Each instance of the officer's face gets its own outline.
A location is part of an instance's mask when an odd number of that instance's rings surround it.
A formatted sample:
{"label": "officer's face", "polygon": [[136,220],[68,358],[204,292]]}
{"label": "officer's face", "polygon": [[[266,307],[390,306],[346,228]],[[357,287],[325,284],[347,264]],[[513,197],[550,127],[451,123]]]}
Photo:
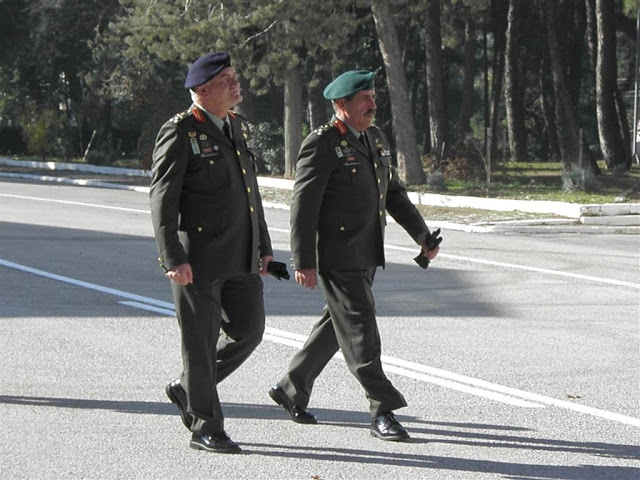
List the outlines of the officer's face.
{"label": "officer's face", "polygon": [[357,92],[350,100],[341,99],[337,102],[342,114],[344,120],[351,126],[357,130],[361,131],[371,126],[374,120],[376,111],[375,90],[365,90]]}
{"label": "officer's face", "polygon": [[[235,70],[231,67],[227,67],[207,83],[207,103],[213,105],[217,108],[227,110],[235,106],[243,100],[240,90],[240,86],[236,78]],[[208,109],[206,105],[203,106]]]}

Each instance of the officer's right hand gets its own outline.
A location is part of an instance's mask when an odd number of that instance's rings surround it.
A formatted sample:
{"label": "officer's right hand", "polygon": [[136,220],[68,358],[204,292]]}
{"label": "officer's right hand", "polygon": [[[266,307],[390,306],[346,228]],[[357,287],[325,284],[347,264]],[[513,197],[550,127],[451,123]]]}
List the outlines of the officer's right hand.
{"label": "officer's right hand", "polygon": [[166,272],[165,274],[168,278],[177,283],[181,285],[185,285],[193,283],[193,276],[192,269],[189,263],[183,263]]}
{"label": "officer's right hand", "polygon": [[295,278],[296,282],[304,287],[314,290],[317,284],[317,274],[316,269],[303,269],[295,271]]}

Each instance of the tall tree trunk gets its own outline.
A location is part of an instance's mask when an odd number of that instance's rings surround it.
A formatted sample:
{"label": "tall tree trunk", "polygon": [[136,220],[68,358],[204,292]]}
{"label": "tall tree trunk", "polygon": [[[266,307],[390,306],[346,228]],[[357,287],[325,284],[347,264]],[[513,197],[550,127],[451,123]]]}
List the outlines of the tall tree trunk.
{"label": "tall tree trunk", "polygon": [[284,177],[291,178],[294,176],[296,159],[302,142],[302,125],[303,121],[302,108],[302,99],[303,95],[302,82],[302,75],[298,67],[289,70],[286,75],[284,85],[284,129],[285,151],[285,160]]}
{"label": "tall tree trunk", "polygon": [[615,100],[617,117],[619,130],[622,137],[623,148],[625,155],[625,163],[627,172],[631,168],[632,160],[632,154],[631,150],[632,140],[631,129],[627,117],[626,107],[624,102],[623,95],[618,86],[616,86],[615,93]]}
{"label": "tall tree trunk", "polygon": [[[560,57],[557,36],[557,0],[546,0],[547,31],[550,65],[552,75],[555,98],[555,121],[557,129],[558,145],[563,165],[565,181],[573,178],[572,173],[577,173],[583,176],[588,172],[592,172],[589,165],[593,159],[585,141],[580,142],[580,127],[575,109],[570,100],[570,96],[567,88],[562,60]],[[584,187],[574,180],[574,186]],[[579,166],[579,158],[584,162]]]}
{"label": "tall tree trunk", "polygon": [[627,166],[626,150],[620,130],[615,100],[615,91],[617,87],[617,76],[615,26],[615,4],[609,0],[596,0],[597,49],[596,68],[596,104],[599,139],[605,163],[610,171],[617,165]]}
{"label": "tall tree trunk", "polygon": [[466,20],[465,31],[464,62],[464,78],[462,90],[462,98],[456,128],[456,139],[459,139],[471,130],[470,124],[473,102],[475,75],[475,57],[477,45],[475,23],[471,17]]}
{"label": "tall tree trunk", "polygon": [[526,135],[522,94],[519,75],[520,69],[519,65],[520,51],[520,36],[521,28],[520,24],[522,8],[522,0],[509,0],[508,23],[506,34],[505,65],[505,104],[509,145],[512,160],[518,162],[526,162]]}
{"label": "tall tree trunk", "polygon": [[591,71],[595,72],[596,68],[597,50],[597,30],[595,14],[595,4],[596,0],[585,0],[586,31],[586,40]]}
{"label": "tall tree trunk", "polygon": [[[596,0],[585,0],[585,33],[589,62],[590,66],[590,70],[595,76],[597,59],[597,30],[595,10],[595,4]],[[596,174],[601,174],[600,166],[598,166],[596,157],[592,154],[591,159],[591,170]],[[592,89],[595,97],[595,84],[593,84]]]}
{"label": "tall tree trunk", "polygon": [[402,180],[408,184],[425,184],[425,177],[417,145],[415,125],[407,92],[407,82],[402,62],[397,34],[393,19],[386,0],[371,0],[371,10],[374,18],[380,49],[386,70],[392,114],[392,122],[395,140],[399,173]]}
{"label": "tall tree trunk", "polygon": [[444,147],[447,141],[447,118],[445,104],[442,65],[442,45],[440,17],[441,13],[440,0],[431,0],[427,2],[426,23],[426,55],[427,81],[429,108],[429,116],[431,140],[431,150],[439,160]]}
{"label": "tall tree trunk", "polygon": [[539,81],[540,87],[540,101],[544,119],[544,124],[546,140],[546,144],[548,147],[548,154],[551,161],[555,162],[560,161],[561,157],[558,144],[557,130],[555,120],[555,109],[554,102],[553,83],[550,77],[549,60],[549,56],[548,52],[544,52],[540,67]]}
{"label": "tall tree trunk", "polygon": [[[582,79],[582,73],[583,51],[584,46],[586,22],[584,3],[573,0],[559,0],[558,5],[558,24],[563,26],[557,33],[560,50],[560,54],[564,67],[564,72],[565,78],[574,79]],[[573,81],[567,83],[570,100],[573,105],[577,105],[580,97],[581,81]]]}
{"label": "tall tree trunk", "polygon": [[314,130],[321,125],[327,122],[328,119],[326,113],[326,100],[323,99],[322,94],[322,89],[318,86],[312,86],[310,83],[307,88],[307,119],[310,131]]}
{"label": "tall tree trunk", "polygon": [[505,33],[507,25],[506,8],[505,0],[492,0],[492,13],[493,25],[494,47],[492,75],[491,99],[490,108],[490,137],[488,141],[490,145],[490,156],[492,159],[496,157],[498,132],[497,125],[498,125],[500,100],[502,92],[504,77],[504,70],[505,58],[504,54],[505,46]]}

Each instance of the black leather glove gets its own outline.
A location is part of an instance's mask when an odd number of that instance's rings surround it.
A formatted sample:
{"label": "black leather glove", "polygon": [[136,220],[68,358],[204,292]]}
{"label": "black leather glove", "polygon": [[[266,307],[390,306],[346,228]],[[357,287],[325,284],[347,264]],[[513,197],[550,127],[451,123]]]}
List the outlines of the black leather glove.
{"label": "black leather glove", "polygon": [[279,280],[283,279],[290,280],[290,275],[288,271],[285,263],[272,260],[269,263],[267,267],[267,272]]}
{"label": "black leather glove", "polygon": [[[439,227],[438,229],[433,232],[425,239],[425,243],[429,251],[435,249],[441,243],[443,239],[439,235],[441,231]],[[422,251],[421,251],[419,255],[414,258],[414,260],[421,268],[425,269],[430,265],[430,260],[426,257]]]}

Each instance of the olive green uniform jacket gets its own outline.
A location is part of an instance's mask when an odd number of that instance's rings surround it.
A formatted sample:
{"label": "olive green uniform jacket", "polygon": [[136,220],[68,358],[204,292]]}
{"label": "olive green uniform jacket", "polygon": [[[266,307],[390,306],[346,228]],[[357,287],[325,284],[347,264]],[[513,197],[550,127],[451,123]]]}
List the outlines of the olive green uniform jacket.
{"label": "olive green uniform jacket", "polygon": [[258,272],[260,257],[273,254],[258,188],[253,156],[246,143],[246,126],[239,115],[229,112],[235,146],[204,113],[193,104],[189,110],[175,116],[163,125],[158,134],[153,155],[150,201],[152,221],[161,265],[166,271],[184,263],[191,263],[195,279],[211,280]]}
{"label": "olive green uniform jacket", "polygon": [[303,141],[296,166],[295,183],[291,204],[291,249],[295,270],[316,269],[320,271],[345,270],[359,270],[385,265],[383,242],[387,211],[410,235],[418,243],[418,237],[429,230],[418,210],[408,198],[406,190],[391,163],[391,154],[388,141],[383,133],[375,126],[364,130],[367,146],[363,144],[341,120],[334,116],[330,123],[314,131]]}

